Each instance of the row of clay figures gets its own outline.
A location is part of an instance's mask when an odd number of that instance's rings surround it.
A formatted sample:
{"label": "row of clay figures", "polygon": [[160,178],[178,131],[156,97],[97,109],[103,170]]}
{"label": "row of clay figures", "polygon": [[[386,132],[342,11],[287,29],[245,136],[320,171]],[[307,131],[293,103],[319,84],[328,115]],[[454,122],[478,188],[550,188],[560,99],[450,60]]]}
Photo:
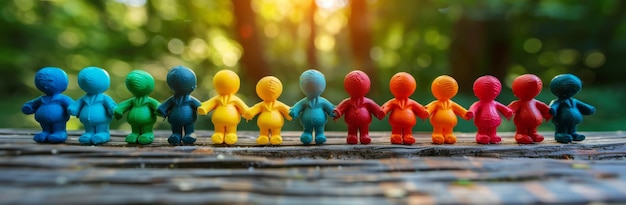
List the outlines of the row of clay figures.
{"label": "row of clay figures", "polygon": [[576,133],[576,127],[582,120],[582,116],[595,113],[594,107],[572,98],[581,88],[582,84],[579,78],[570,74],[558,75],[551,80],[550,89],[558,97],[548,105],[534,99],[542,90],[542,82],[537,76],[530,74],[521,75],[514,80],[512,87],[514,95],[520,99],[507,106],[495,101],[502,88],[500,81],[492,76],[482,76],[474,82],[473,91],[478,100],[467,110],[451,100],[457,94],[458,85],[455,79],[445,75],[437,77],[430,86],[436,100],[424,106],[409,98],[417,88],[414,77],[405,72],[396,73],[390,80],[389,88],[394,98],[380,106],[372,100],[365,97],[370,88],[370,79],[366,73],[356,70],[346,74],[344,81],[344,88],[350,97],[342,101],[337,107],[321,96],[327,84],[323,74],[315,70],[304,71],[299,78],[300,88],[306,96],[290,108],[278,100],[283,88],[281,81],[273,76],[264,77],[256,84],[256,92],[263,101],[249,108],[236,94],[240,86],[239,76],[231,70],[221,70],[214,75],[213,85],[218,95],[202,103],[190,95],[196,89],[196,75],[191,69],[178,65],[167,73],[167,83],[173,92],[172,96],[162,103],[148,96],[154,90],[154,78],[148,73],[137,69],[127,75],[125,84],[134,97],[117,104],[104,93],[110,85],[110,78],[105,70],[95,67],[86,67],[78,73],[78,86],[87,93],[76,101],[62,93],[68,86],[67,74],[59,68],[47,67],[38,71],[35,77],[35,86],[45,94],[24,104],[21,111],[26,114],[34,114],[43,131],[34,135],[34,141],[41,143],[63,143],[67,140],[66,124],[70,116],[78,116],[86,132],[79,137],[80,144],[102,144],[110,141],[109,126],[112,116],[119,120],[125,115],[133,131],[124,139],[128,143],[150,144],[154,141],[153,127],[158,116],[166,117],[171,126],[172,133],[168,140],[171,145],[192,144],[196,141],[193,133],[197,114],[206,115],[213,111],[211,120],[215,128],[211,141],[215,144],[235,144],[238,140],[237,127],[242,117],[249,120],[258,115],[257,124],[260,130],[257,143],[261,145],[278,145],[282,143],[281,130],[285,119],[299,118],[305,130],[300,137],[302,144],[323,144],[326,140],[324,129],[328,116],[336,120],[343,116],[348,127],[347,144],[368,144],[372,141],[367,132],[373,116],[382,120],[387,114],[392,128],[390,139],[392,144],[412,144],[416,142],[411,133],[417,117],[424,119],[429,118],[433,127],[432,140],[434,144],[453,144],[457,141],[452,129],[457,125],[457,115],[466,120],[473,119],[477,129],[476,142],[480,144],[496,144],[502,141],[495,131],[501,122],[500,113],[509,120],[513,116],[516,129],[515,140],[522,145],[543,141],[544,137],[537,133],[537,127],[545,120],[551,119],[555,125],[555,138],[557,142],[565,143],[584,140],[586,136]]}

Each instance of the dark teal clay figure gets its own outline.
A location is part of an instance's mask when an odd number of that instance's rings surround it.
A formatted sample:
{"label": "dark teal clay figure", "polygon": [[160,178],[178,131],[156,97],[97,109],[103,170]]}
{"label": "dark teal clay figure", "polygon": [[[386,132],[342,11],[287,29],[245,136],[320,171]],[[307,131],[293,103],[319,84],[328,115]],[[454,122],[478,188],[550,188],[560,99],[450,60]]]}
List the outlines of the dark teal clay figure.
{"label": "dark teal clay figure", "polygon": [[300,139],[303,144],[310,144],[313,140],[313,131],[315,131],[315,144],[322,144],[326,142],[326,138],[324,134],[325,125],[327,122],[327,115],[335,118],[334,109],[334,105],[324,98],[320,96],[325,89],[326,83],[324,75],[320,72],[316,70],[309,69],[301,74],[299,81],[301,90],[306,96],[291,107],[289,114],[293,119],[300,117],[301,123],[304,127],[304,131],[301,136]]}
{"label": "dark teal clay figure", "polygon": [[155,85],[154,78],[147,72],[139,70],[134,70],[127,75],[125,83],[128,90],[132,93],[134,97],[120,103],[114,111],[114,115],[116,119],[121,119],[124,113],[128,112],[127,117],[127,121],[131,126],[132,132],[126,137],[125,141],[130,144],[149,144],[153,142],[154,138],[153,127],[156,121],[156,111],[159,105],[158,101],[148,96],[153,90]]}
{"label": "dark teal clay figure", "polygon": [[109,141],[110,137],[109,127],[116,104],[109,96],[103,93],[110,87],[110,78],[108,73],[103,69],[96,67],[86,67],[79,72],[78,77],[78,81],[79,87],[87,93],[68,107],[68,111],[72,116],[77,116],[82,124],[84,125],[85,133],[79,137],[79,143],[87,145],[97,145],[105,143]]}
{"label": "dark teal clay figure", "polygon": [[201,102],[189,94],[196,89],[196,74],[190,69],[183,66],[177,66],[170,70],[167,75],[167,82],[174,94],[159,106],[157,110],[158,114],[168,119],[172,130],[172,135],[168,138],[168,142],[173,145],[188,144],[188,145],[193,144],[196,140],[192,135],[195,131],[195,126],[194,124],[197,118],[197,109],[201,104]]}
{"label": "dark teal clay figure", "polygon": [[553,117],[552,121],[555,125],[555,141],[562,143],[568,143],[574,141],[581,141],[585,139],[585,136],[576,132],[576,126],[582,122],[582,115],[590,115],[595,113],[595,108],[572,97],[581,90],[582,84],[581,80],[573,74],[561,74],[552,79],[550,86],[552,93],[558,97],[550,103],[550,113]]}
{"label": "dark teal clay figure", "polygon": [[68,79],[67,75],[62,69],[53,67],[46,67],[39,70],[35,76],[35,84],[37,88],[45,94],[25,103],[21,109],[24,114],[35,114],[35,120],[40,123],[42,130],[43,131],[34,135],[34,140],[39,143],[62,143],[66,141],[67,137],[66,124],[69,119],[69,114],[67,111],[67,107],[75,101],[66,95],[61,94],[68,87]]}

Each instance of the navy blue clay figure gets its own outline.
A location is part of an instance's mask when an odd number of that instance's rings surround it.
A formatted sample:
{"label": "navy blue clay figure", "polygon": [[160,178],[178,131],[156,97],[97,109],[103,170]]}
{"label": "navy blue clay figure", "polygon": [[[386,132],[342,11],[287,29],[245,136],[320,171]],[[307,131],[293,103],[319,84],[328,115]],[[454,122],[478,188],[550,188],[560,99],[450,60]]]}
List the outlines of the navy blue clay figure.
{"label": "navy blue clay figure", "polygon": [[327,115],[331,117],[335,117],[334,109],[334,105],[324,98],[320,96],[325,89],[326,83],[324,75],[320,72],[316,70],[309,69],[301,74],[299,81],[301,90],[306,96],[291,107],[289,115],[295,119],[301,116],[301,122],[304,127],[304,131],[301,136],[300,139],[303,144],[310,144],[313,140],[313,131],[315,131],[315,144],[322,144],[326,142],[326,138],[324,134],[325,125],[327,122]]}
{"label": "navy blue clay figure", "polygon": [[183,66],[177,66],[170,70],[167,75],[167,81],[168,85],[174,94],[159,106],[157,110],[158,114],[168,119],[171,126],[172,134],[168,139],[168,141],[171,145],[192,144],[197,140],[192,135],[195,131],[195,126],[194,124],[197,118],[196,110],[201,104],[201,102],[189,94],[196,89],[196,74],[190,69]]}
{"label": "navy blue clay figure", "polygon": [[572,97],[581,90],[582,84],[581,80],[573,74],[562,74],[553,78],[550,85],[551,92],[558,98],[550,102],[550,108],[549,112],[553,116],[552,121],[555,126],[555,141],[562,143],[568,143],[574,141],[581,141],[585,139],[585,136],[576,132],[576,126],[582,122],[582,115],[590,115],[595,113],[595,108]]}
{"label": "navy blue clay figure", "polygon": [[35,84],[37,88],[45,94],[25,103],[21,109],[24,114],[35,114],[36,121],[39,122],[43,131],[34,135],[34,140],[39,143],[62,143],[66,141],[67,137],[66,124],[69,119],[69,114],[67,111],[67,107],[75,101],[68,96],[60,94],[67,89],[68,83],[68,79],[67,75],[62,69],[54,67],[44,67],[37,72],[35,76]]}
{"label": "navy blue clay figure", "polygon": [[68,107],[68,111],[70,114],[79,118],[80,122],[84,125],[85,133],[79,137],[79,143],[87,145],[97,145],[105,143],[109,141],[110,137],[109,127],[116,104],[109,96],[103,93],[110,87],[110,78],[108,73],[103,69],[96,67],[86,67],[79,72],[78,77],[78,81],[79,87],[87,93]]}

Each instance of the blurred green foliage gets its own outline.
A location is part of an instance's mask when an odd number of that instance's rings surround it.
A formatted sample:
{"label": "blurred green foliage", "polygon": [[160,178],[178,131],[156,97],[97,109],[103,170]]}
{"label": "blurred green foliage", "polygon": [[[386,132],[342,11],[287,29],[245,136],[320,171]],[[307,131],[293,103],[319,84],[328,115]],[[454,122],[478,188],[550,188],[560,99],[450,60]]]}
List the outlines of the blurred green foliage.
{"label": "blurred green foliage", "polygon": [[[19,112],[22,103],[41,94],[33,85],[33,74],[43,66],[62,67],[70,76],[70,85],[66,94],[76,99],[84,93],[76,85],[76,74],[85,66],[97,66],[108,70],[113,81],[107,93],[119,102],[131,96],[123,84],[125,75],[135,68],[152,73],[157,82],[153,97],[164,101],[171,93],[165,82],[166,73],[172,66],[183,65],[192,68],[198,76],[198,88],[192,95],[203,101],[213,96],[211,76],[220,69],[230,69],[240,73],[243,80],[240,95],[250,106],[260,100],[254,92],[256,81],[264,74],[276,75],[286,85],[281,100],[290,105],[303,97],[297,85],[299,73],[313,66],[327,76],[328,86],[324,96],[336,104],[347,96],[343,89],[343,76],[352,69],[364,69],[374,80],[369,97],[381,104],[392,97],[387,88],[389,79],[395,72],[406,71],[414,75],[418,82],[418,90],[412,97],[423,105],[435,99],[430,94],[430,82],[438,75],[447,74],[457,78],[462,90],[454,100],[466,107],[476,100],[471,91],[472,80],[488,73],[500,78],[505,88],[498,100],[506,104],[515,99],[510,90],[511,81],[520,74],[533,73],[541,77],[546,88],[554,75],[568,72],[578,75],[586,85],[577,98],[596,106],[599,113],[585,118],[580,130],[621,130],[626,121],[626,112],[621,107],[626,89],[623,78],[626,72],[622,67],[625,61],[621,56],[626,45],[626,2],[614,0],[580,1],[556,0],[497,0],[475,1],[431,0],[253,0],[192,0],[186,1],[164,0],[117,0],[99,1],[77,0],[0,0],[0,77],[0,92],[5,98],[2,102],[0,127],[34,128],[38,126],[34,119]],[[198,129],[212,129],[209,117],[203,116],[197,123]],[[390,130],[386,120],[372,122],[372,130]],[[475,131],[472,122],[461,121],[456,131]],[[537,99],[547,103],[554,98],[547,88]],[[328,130],[345,130],[345,124],[329,122]],[[240,129],[256,130],[256,122],[240,123]],[[415,130],[430,131],[429,122],[419,122]],[[115,121],[111,127],[118,129],[130,129],[123,121]],[[286,130],[300,130],[299,122],[287,122]],[[503,131],[515,130],[511,122],[505,122],[499,129]],[[70,129],[80,129],[80,123],[74,118],[69,123]],[[158,121],[157,129],[169,129],[167,123]],[[552,130],[552,123],[546,123],[539,129]]]}

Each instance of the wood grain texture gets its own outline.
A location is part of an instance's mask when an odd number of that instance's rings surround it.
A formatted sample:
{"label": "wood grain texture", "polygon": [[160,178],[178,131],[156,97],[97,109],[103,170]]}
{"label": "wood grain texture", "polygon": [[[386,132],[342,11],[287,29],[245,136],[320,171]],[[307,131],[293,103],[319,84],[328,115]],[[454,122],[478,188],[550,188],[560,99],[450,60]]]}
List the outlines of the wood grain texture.
{"label": "wood grain texture", "polygon": [[346,145],[343,132],[328,132],[328,144],[320,146],[301,146],[296,132],[284,132],[284,146],[257,146],[253,132],[240,132],[240,140],[237,146],[210,145],[210,131],[198,131],[198,145],[173,147],[167,143],[168,131],[159,131],[154,143],[146,146],[127,145],[124,141],[125,131],[113,131],[112,141],[102,146],[82,146],[77,143],[78,132],[72,132],[67,144],[37,144],[32,140],[33,130],[0,129],[0,203],[5,204],[184,204],[222,203],[227,204],[428,204],[449,203],[478,204],[626,202],[626,134],[619,132],[587,133],[587,140],[574,144],[559,144],[549,137],[543,143],[532,145],[519,145],[515,143],[511,133],[503,133],[504,143],[497,145],[477,145],[471,133],[458,133],[459,141],[456,145],[432,145],[427,133],[417,133],[418,144],[410,146],[390,145],[387,132],[371,133],[373,140],[371,145]]}

